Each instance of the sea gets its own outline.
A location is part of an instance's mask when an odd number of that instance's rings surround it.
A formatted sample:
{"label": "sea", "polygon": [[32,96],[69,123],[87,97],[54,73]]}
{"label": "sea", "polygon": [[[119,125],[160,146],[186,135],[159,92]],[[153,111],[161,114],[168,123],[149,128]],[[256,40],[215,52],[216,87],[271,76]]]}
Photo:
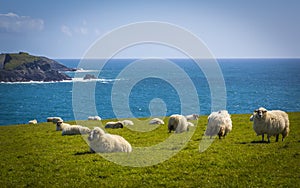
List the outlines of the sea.
{"label": "sea", "polygon": [[[72,68],[77,68],[77,72],[64,72],[73,78],[72,80],[56,82],[0,83],[0,125],[26,124],[30,120],[35,119],[39,122],[45,122],[48,117],[58,116],[67,121],[71,120],[86,119],[90,116],[99,116],[103,119],[120,118],[135,118],[168,116],[175,114],[197,113],[201,115],[207,115],[214,111],[223,109],[218,109],[218,95],[222,104],[221,106],[231,114],[250,114],[256,109],[262,106],[268,109],[278,109],[290,112],[300,111],[300,59],[219,59],[215,61],[219,71],[209,70],[214,73],[209,76],[194,60],[190,59],[147,60],[146,62],[133,59],[112,59],[106,62],[95,60],[87,66],[79,59],[57,59],[58,62]],[[211,82],[213,76],[222,78],[223,83]],[[88,74],[93,75],[97,78],[86,80],[82,78]]]}

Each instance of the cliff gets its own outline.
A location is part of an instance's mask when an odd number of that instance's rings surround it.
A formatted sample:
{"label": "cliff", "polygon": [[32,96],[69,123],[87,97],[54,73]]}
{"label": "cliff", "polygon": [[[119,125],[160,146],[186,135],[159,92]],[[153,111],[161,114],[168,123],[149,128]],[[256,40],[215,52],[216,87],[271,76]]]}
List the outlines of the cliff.
{"label": "cliff", "polygon": [[17,82],[40,81],[54,81],[71,80],[71,78],[65,74],[60,71],[74,71],[74,69],[69,68],[53,60],[43,57],[29,55],[28,53],[20,52],[21,53],[7,54],[0,54],[0,82]]}

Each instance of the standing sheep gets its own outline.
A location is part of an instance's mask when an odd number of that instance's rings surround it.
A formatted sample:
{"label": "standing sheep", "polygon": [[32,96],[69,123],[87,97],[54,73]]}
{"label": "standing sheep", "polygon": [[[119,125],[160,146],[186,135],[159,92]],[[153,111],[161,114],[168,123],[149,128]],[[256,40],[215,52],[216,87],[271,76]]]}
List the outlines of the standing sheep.
{"label": "standing sheep", "polygon": [[90,147],[90,151],[94,153],[95,152],[105,153],[118,152],[128,152],[128,153],[132,151],[132,148],[129,142],[127,141],[122,137],[118,135],[109,134],[104,132],[101,128],[97,127],[95,127],[90,133],[88,137],[89,145]]}
{"label": "standing sheep", "polygon": [[189,127],[194,125],[192,123],[188,123],[186,117],[182,115],[175,114],[171,116],[170,117],[168,122],[168,126],[169,134],[171,131],[175,131],[175,133],[179,133],[187,131],[189,131]]}
{"label": "standing sheep", "polygon": [[223,137],[225,138],[225,137],[232,129],[232,123],[230,115],[227,110],[223,110],[216,112],[212,112],[208,117],[208,123],[207,128],[205,134],[206,136],[210,136],[211,139],[212,137],[213,136],[218,135],[220,140],[222,136]]}
{"label": "standing sheep", "polygon": [[264,134],[267,134],[268,141],[270,144],[270,137],[272,136],[276,136],[276,142],[278,142],[279,136],[279,134],[282,134],[282,141],[284,141],[284,139],[289,133],[289,121],[288,114],[283,111],[279,110],[275,110],[269,111],[262,107],[261,107],[253,112],[253,128],[257,135],[262,135],[262,143],[264,140]]}

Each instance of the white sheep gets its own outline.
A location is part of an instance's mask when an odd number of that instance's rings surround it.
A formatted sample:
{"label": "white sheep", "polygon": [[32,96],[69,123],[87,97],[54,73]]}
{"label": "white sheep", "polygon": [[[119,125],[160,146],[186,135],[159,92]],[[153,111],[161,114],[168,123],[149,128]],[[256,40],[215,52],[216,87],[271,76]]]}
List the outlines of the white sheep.
{"label": "white sheep", "polygon": [[187,131],[189,131],[189,127],[194,124],[192,124],[188,123],[185,117],[186,116],[175,114],[173,115],[171,115],[168,122],[168,126],[169,134],[171,131],[175,131],[175,133],[179,133]]}
{"label": "white sheep", "polygon": [[122,122],[120,121],[116,122],[107,122],[105,126],[105,128],[113,128],[111,129],[123,128],[124,126]]}
{"label": "white sheep", "polygon": [[269,111],[262,107],[261,107],[253,112],[253,128],[257,135],[257,136],[262,135],[262,143],[264,140],[264,134],[267,134],[268,142],[270,142],[270,137],[272,136],[276,136],[276,142],[278,142],[279,134],[282,134],[282,141],[284,141],[284,138],[288,136],[289,132],[289,121],[288,114],[283,111],[279,110],[275,110]]}
{"label": "white sheep", "polygon": [[84,134],[88,134],[92,131],[87,127],[86,127],[79,125],[72,125],[65,123],[61,122],[63,121],[58,121],[60,122],[57,122],[56,126],[56,130],[58,131],[62,130],[62,136],[67,135],[73,135]]}
{"label": "white sheep", "polygon": [[104,132],[101,128],[97,127],[95,127],[90,133],[88,137],[89,144],[90,148],[90,151],[94,153],[95,152],[105,153],[118,152],[131,152],[132,150],[132,148],[129,142],[124,139],[124,138],[118,135],[109,134]]}
{"label": "white sheep", "polygon": [[198,120],[199,116],[198,114],[193,114],[185,116],[188,121],[191,120]]}
{"label": "white sheep", "polygon": [[62,121],[64,120],[60,117],[48,117],[47,120],[47,122],[53,122],[55,124],[60,121]]}
{"label": "white sheep", "polygon": [[121,121],[123,125],[127,126],[130,125],[128,126],[133,126],[134,125],[133,121],[129,120],[125,120]]}
{"label": "white sheep", "polygon": [[158,118],[154,118],[150,120],[149,123],[151,125],[159,124],[160,125],[164,125],[164,121]]}
{"label": "white sheep", "polygon": [[222,136],[223,137],[225,138],[225,137],[232,129],[232,121],[229,113],[225,110],[223,110],[216,112],[212,112],[208,117],[208,124],[205,133],[206,136],[210,136],[211,139],[212,137],[213,136],[218,135],[220,140]]}
{"label": "white sheep", "polygon": [[27,123],[30,124],[37,124],[37,120],[35,119],[33,120],[31,120]]}
{"label": "white sheep", "polygon": [[88,120],[93,120],[100,121],[101,119],[101,117],[99,116],[90,116],[89,115]]}

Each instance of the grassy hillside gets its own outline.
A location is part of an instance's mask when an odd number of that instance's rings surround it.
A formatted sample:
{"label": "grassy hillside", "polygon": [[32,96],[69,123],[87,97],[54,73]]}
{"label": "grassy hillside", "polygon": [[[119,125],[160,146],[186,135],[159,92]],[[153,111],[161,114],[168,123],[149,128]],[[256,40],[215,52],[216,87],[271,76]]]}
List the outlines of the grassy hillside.
{"label": "grassy hillside", "polygon": [[[33,125],[1,126],[0,131],[1,152],[0,181],[1,187],[27,186],[32,187],[60,187],[64,186],[75,187],[181,187],[299,187],[300,169],[300,113],[289,113],[291,128],[290,134],[284,142],[276,142],[273,136],[270,144],[264,143],[259,143],[261,137],[256,136],[252,128],[252,122],[249,122],[249,115],[232,115],[233,125],[233,130],[224,140],[215,139],[212,145],[203,153],[199,153],[199,144],[206,126],[207,116],[201,116],[194,135],[185,148],[165,162],[150,167],[127,167],[118,165],[105,159],[101,155],[89,153],[88,145],[80,135],[72,136],[61,136],[60,132],[55,132],[55,125],[51,123],[44,123]],[[122,135],[135,147],[144,147],[159,143],[169,137],[166,124],[150,132],[136,132],[129,129],[106,130],[111,133]],[[96,121],[88,126],[100,125]],[[148,125],[136,125],[140,126],[150,126]]]}
{"label": "grassy hillside", "polygon": [[5,69],[8,70],[12,70],[21,65],[25,63],[32,62],[36,61],[40,59],[40,57],[30,55],[27,53],[22,52],[18,53],[14,53],[8,54],[10,57],[11,58],[10,61],[5,64]]}

